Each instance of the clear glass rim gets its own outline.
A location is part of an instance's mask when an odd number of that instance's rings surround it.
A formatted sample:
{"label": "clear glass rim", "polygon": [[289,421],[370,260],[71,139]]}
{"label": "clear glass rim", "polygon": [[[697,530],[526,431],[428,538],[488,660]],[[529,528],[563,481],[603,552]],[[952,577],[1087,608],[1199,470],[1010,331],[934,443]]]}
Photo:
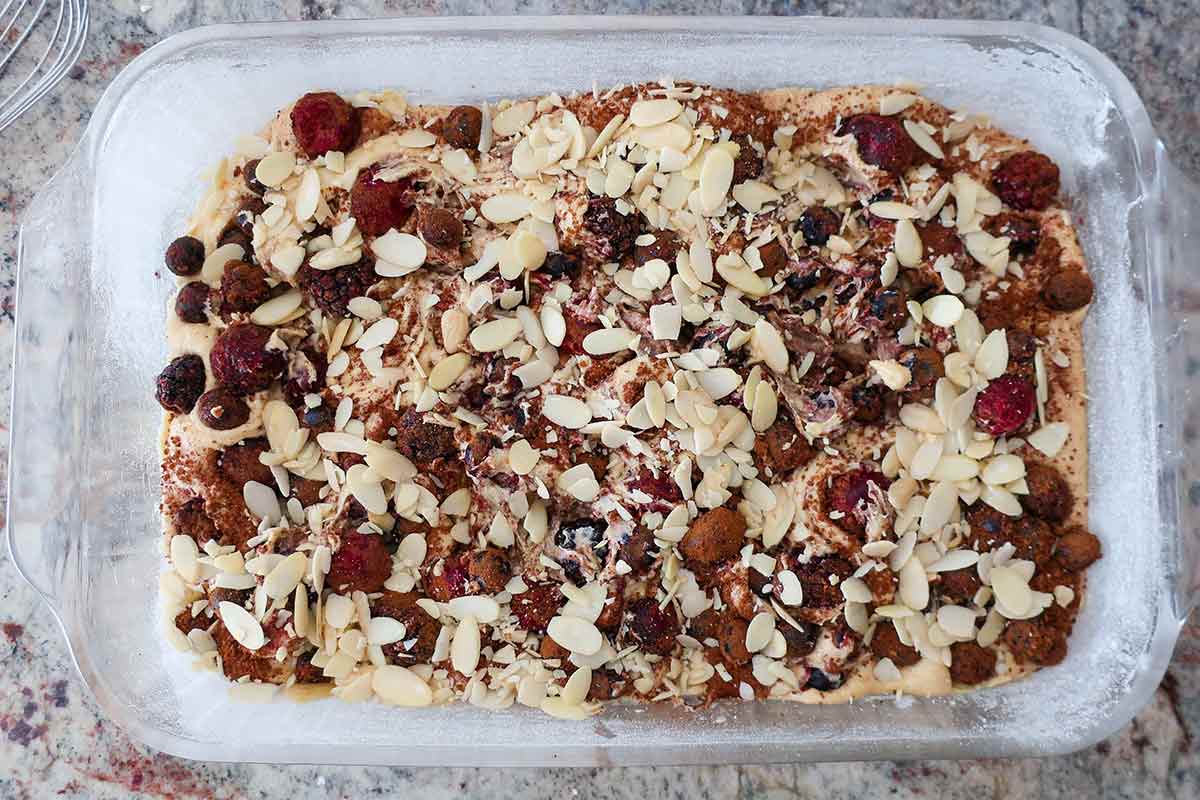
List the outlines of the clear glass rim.
{"label": "clear glass rim", "polygon": [[[1157,141],[1147,111],[1128,80],[1108,58],[1078,38],[1049,27],[1027,23],[897,19],[765,18],[602,16],[573,17],[454,17],[221,24],[193,29],[167,38],[136,58],[110,85],[99,102],[73,162],[91,165],[127,90],[149,69],[194,47],[216,42],[271,37],[463,33],[507,31],[530,33],[573,33],[672,31],[735,35],[762,33],[803,36],[835,33],[885,37],[908,34],[933,40],[1006,36],[1067,52],[1084,61],[1108,88],[1135,140],[1139,166],[1155,165]],[[651,763],[615,743],[607,749],[579,745],[561,753],[550,748],[543,763],[576,764],[709,763],[709,756],[690,747],[657,752]],[[256,746],[248,756],[257,761],[315,763],[331,759],[338,763],[395,763],[396,748],[376,747],[357,756],[350,747],[332,751],[326,748]],[[1144,703],[1166,668],[1167,658],[1156,654],[1130,686],[1115,715],[1095,727],[1084,740],[1069,741],[1062,752],[1095,743],[1119,728]],[[215,750],[209,743],[184,740],[124,715],[115,715],[137,738],[158,749],[190,758],[236,760],[236,754]],[[788,745],[765,743],[759,748],[736,746],[722,755],[722,761],[762,762],[796,760]],[[941,757],[968,757],[979,753],[968,744],[931,741],[912,753],[877,753],[873,757],[924,757],[935,747]],[[519,757],[509,745],[480,751],[480,764],[519,764]],[[1161,608],[1155,638],[1177,636],[1178,622],[1168,608]],[[992,756],[1032,754],[1017,741],[991,739]],[[461,762],[439,757],[451,748],[430,745],[412,763],[444,764]],[[79,671],[95,676],[71,645],[70,622],[55,608]],[[86,680],[110,714],[119,703],[103,686]],[[803,757],[830,759],[855,755],[819,751]],[[1148,196],[1153,175],[1144,169],[1138,171]],[[1056,750],[1041,750],[1047,756]]]}

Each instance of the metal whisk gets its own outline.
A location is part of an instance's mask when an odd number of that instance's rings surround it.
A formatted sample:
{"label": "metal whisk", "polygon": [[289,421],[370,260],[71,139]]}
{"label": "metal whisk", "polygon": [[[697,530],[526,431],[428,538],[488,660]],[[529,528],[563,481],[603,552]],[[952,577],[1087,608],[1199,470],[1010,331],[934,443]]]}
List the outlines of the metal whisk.
{"label": "metal whisk", "polygon": [[12,124],[17,118],[58,84],[78,59],[85,40],[88,26],[88,0],[6,0],[0,13],[0,132]]}

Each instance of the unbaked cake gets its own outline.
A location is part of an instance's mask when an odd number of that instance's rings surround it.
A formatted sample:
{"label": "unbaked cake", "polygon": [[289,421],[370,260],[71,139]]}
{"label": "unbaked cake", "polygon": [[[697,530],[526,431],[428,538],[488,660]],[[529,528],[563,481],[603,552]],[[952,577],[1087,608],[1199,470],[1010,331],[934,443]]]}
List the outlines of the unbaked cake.
{"label": "unbaked cake", "polygon": [[218,165],[198,210],[164,259],[181,283],[167,318],[170,361],[156,382],[163,426],[164,597],[172,642],[246,688],[421,706],[461,698],[480,707],[534,706],[561,718],[584,718],[615,697],[702,705],[723,698],[838,702],[878,693],[938,694],[1001,683],[1061,661],[1099,540],[1087,530],[1086,406],[1080,326],[1093,291],[1051,160],[978,116],[952,112],[906,88],[783,89],[750,93],[668,82],[455,108],[411,105],[397,92],[307,93]]}

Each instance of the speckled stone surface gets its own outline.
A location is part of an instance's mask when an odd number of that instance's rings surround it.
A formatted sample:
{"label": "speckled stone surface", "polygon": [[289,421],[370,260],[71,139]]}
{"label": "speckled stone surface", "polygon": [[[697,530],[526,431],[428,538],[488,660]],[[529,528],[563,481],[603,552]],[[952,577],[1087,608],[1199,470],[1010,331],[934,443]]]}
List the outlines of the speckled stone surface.
{"label": "speckled stone surface", "polygon": [[[256,798],[414,796],[425,798],[717,798],[791,798],[942,797],[1187,798],[1200,796],[1200,745],[1190,735],[1200,729],[1200,624],[1186,625],[1169,672],[1152,703],[1116,736],[1085,752],[1047,760],[600,770],[425,770],[374,768],[238,766],[189,762],[157,754],[133,743],[101,714],[75,674],[57,625],[16,573],[4,548],[0,553],[0,798],[61,796],[95,798]],[[793,4],[757,0],[639,1],[567,0],[390,0],[383,2],[164,0],[115,0],[92,9],[92,29],[80,64],[56,91],[0,136],[0,350],[0,476],[5,468],[17,222],[27,202],[78,141],[97,98],[119,70],[145,48],[167,35],[204,23],[248,19],[304,19],[385,14],[546,13],[811,14],[1019,19],[1053,25],[1088,40],[1114,59],[1135,84],[1176,163],[1200,180],[1200,9],[1195,0],[1049,0],[1044,5],[1025,0],[891,0],[876,3],[842,0]]]}

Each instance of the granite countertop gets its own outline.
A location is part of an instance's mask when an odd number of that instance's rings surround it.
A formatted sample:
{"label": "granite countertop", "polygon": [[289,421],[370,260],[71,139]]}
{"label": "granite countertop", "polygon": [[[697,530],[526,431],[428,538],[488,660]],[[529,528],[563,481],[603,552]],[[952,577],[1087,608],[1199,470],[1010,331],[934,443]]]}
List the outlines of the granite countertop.
{"label": "granite countertop", "polygon": [[[12,567],[6,548],[0,548],[0,798],[62,796],[96,798],[266,798],[308,796],[354,797],[415,792],[422,797],[647,797],[856,798],[881,796],[990,797],[1200,797],[1200,744],[1192,744],[1192,732],[1200,730],[1200,623],[1186,625],[1170,668],[1152,703],[1119,733],[1083,753],[1043,760],[596,770],[508,770],[312,767],[206,764],[167,757],[136,744],[102,715],[76,675],[57,624]],[[1134,82],[1178,166],[1197,180],[1200,174],[1200,19],[1195,0],[989,0],[827,0],[794,4],[759,0],[651,0],[489,0],[395,0],[339,3],[310,0],[115,0],[93,3],[90,34],[79,64],[56,90],[0,136],[0,344],[0,472],[7,463],[7,421],[18,220],[30,198],[71,151],[102,91],[125,64],[162,37],[200,24],[251,19],[303,19],[408,14],[467,14],[483,8],[494,13],[599,13],[812,14],[1020,19],[1052,25],[1088,40],[1112,58]]]}

